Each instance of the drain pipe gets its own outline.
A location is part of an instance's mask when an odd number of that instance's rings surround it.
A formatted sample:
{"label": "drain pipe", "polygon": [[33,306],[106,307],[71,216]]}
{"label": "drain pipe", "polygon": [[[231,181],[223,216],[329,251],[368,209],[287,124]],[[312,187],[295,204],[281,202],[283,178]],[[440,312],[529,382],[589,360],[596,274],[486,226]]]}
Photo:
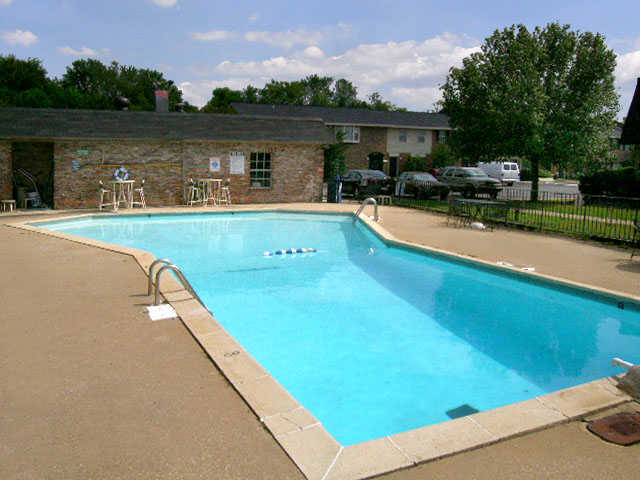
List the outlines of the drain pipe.
{"label": "drain pipe", "polygon": [[611,365],[614,366],[618,366],[623,368],[629,371],[635,366],[631,363],[616,357],[611,360]]}

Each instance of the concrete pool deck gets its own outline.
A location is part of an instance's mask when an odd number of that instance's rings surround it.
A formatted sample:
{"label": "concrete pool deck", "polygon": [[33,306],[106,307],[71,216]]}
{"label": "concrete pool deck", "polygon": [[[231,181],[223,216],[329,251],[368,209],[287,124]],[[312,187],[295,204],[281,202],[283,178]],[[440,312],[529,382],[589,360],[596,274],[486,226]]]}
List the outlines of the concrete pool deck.
{"label": "concrete pool deck", "polygon": [[[3,478],[38,477],[77,478],[95,477],[142,478],[190,477],[231,478],[302,478],[299,472],[177,321],[150,323],[141,309],[149,300],[143,294],[146,275],[130,257],[26,231],[2,227],[0,231],[0,258],[5,268],[0,291],[9,318],[0,341],[10,360],[1,368],[7,380],[9,405],[2,419],[3,447],[0,451],[0,473]],[[399,238],[494,261],[533,266],[541,272],[638,296],[636,263],[625,262],[629,252],[569,240],[509,231],[482,232],[444,227],[442,217],[400,209],[383,207],[383,225]],[[483,459],[482,452],[493,452],[491,465],[500,465],[500,458],[512,466],[512,477],[545,471],[545,461],[554,466],[547,478],[577,477],[580,470],[603,473],[593,478],[633,478],[632,469],[637,469],[638,447],[613,447],[586,433],[580,422],[573,422],[390,475],[390,479],[436,477],[439,465],[448,464],[446,478],[456,478],[452,473],[470,468],[465,458]],[[555,440],[571,444],[571,461],[558,461],[559,451],[543,452],[543,446]],[[354,210],[354,205],[285,205],[286,209]],[[516,455],[529,441],[540,448],[540,455]],[[13,222],[25,219],[14,215],[0,220]],[[575,445],[584,445],[589,454],[582,455]],[[45,262],[47,276],[42,275]]]}

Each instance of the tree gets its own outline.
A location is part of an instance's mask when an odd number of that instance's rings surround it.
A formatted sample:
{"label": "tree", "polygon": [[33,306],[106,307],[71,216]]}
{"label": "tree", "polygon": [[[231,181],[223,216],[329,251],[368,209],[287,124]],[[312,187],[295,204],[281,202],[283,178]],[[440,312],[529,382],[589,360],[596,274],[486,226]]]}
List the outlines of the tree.
{"label": "tree", "polygon": [[259,90],[253,86],[249,85],[242,91],[242,101],[245,103],[258,103],[259,99]]}
{"label": "tree", "polygon": [[324,181],[332,181],[339,175],[343,175],[346,168],[344,153],[347,146],[343,141],[343,135],[339,134],[336,143],[324,145],[323,147],[324,155]]}
{"label": "tree", "polygon": [[272,80],[260,90],[260,103],[267,104],[281,104],[304,105],[305,86],[302,81],[294,81],[292,82]]}
{"label": "tree", "polygon": [[301,82],[303,86],[304,92],[302,101],[304,105],[321,106],[327,106],[331,105],[332,92],[331,87],[333,83],[333,77],[321,77],[315,74],[305,77]]}
{"label": "tree", "polygon": [[367,97],[369,105],[368,106],[373,110],[378,110],[389,111],[397,109],[392,103],[388,101],[384,101],[380,93],[378,92],[374,92]]}
{"label": "tree", "polygon": [[46,92],[50,81],[46,75],[47,73],[40,60],[33,58],[29,58],[26,60],[17,59],[14,55],[0,56],[0,106],[23,106],[27,107],[34,106],[33,103],[42,100],[49,104]]}
{"label": "tree", "polygon": [[457,155],[475,161],[484,160],[489,161],[504,157],[521,157],[530,161],[532,169],[532,199],[537,200],[539,168],[555,165],[564,168],[568,166],[588,170],[604,155],[608,136],[618,109],[618,99],[614,85],[615,53],[608,48],[602,35],[589,32],[572,31],[569,26],[552,23],[543,28],[537,27],[531,32],[523,25],[515,25],[496,32],[485,40],[480,51],[464,59],[462,68],[451,68],[443,87],[443,107],[457,133],[450,142]]}
{"label": "tree", "polygon": [[435,145],[431,153],[432,168],[442,168],[447,166],[454,165],[455,159],[450,147],[446,144],[438,143],[440,144]]}
{"label": "tree", "polygon": [[243,102],[243,93],[240,91],[230,89],[226,87],[213,89],[212,97],[206,105],[201,110],[202,112],[209,113],[234,113],[235,111],[231,105],[234,102]]}
{"label": "tree", "polygon": [[331,98],[331,103],[338,107],[348,107],[361,106],[361,102],[357,97],[357,88],[349,81],[345,79],[340,79],[335,81]]}
{"label": "tree", "polygon": [[146,69],[139,69],[133,66],[121,66],[116,61],[107,66],[98,60],[92,59],[74,61],[71,66],[67,68],[60,83],[63,88],[77,91],[82,97],[83,108],[104,109],[119,109],[119,97],[126,97],[130,102],[130,110],[155,110],[155,90],[167,90],[169,95],[169,106],[172,111],[177,109],[176,105],[183,102],[182,93],[175,85],[173,81],[165,79],[162,73],[154,70]]}

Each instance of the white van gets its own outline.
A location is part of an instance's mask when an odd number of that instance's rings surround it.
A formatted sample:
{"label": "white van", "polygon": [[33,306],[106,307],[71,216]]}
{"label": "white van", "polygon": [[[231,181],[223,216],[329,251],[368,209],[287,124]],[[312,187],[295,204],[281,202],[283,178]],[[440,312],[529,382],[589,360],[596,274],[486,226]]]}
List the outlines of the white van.
{"label": "white van", "polygon": [[520,173],[518,164],[514,162],[492,162],[488,163],[480,163],[476,166],[482,170],[490,177],[500,180],[502,183],[510,185],[520,180]]}

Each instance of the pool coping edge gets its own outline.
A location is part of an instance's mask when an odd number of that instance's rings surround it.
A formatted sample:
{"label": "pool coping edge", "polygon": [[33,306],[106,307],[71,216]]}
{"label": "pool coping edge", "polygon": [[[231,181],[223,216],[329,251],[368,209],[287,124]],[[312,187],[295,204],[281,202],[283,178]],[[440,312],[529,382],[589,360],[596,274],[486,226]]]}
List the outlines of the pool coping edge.
{"label": "pool coping edge", "polygon": [[[181,321],[208,356],[308,480],[360,480],[475,449],[583,417],[634,400],[615,386],[618,376],[604,378],[495,409],[345,447],[339,444],[320,422],[283,387],[215,320],[215,316],[187,293],[173,276],[166,276],[161,279],[160,292],[176,311]],[[508,272],[524,278],[534,278],[615,299],[630,299],[640,304],[639,297],[534,272],[524,272],[512,267],[497,265],[484,260],[401,240],[367,217],[362,216],[358,219],[387,245],[454,259],[500,272]],[[155,256],[149,252],[36,227],[37,223],[48,223],[52,220],[38,219],[4,225],[55,237],[133,257],[146,275]],[[327,212],[310,208],[303,210],[269,206],[262,208],[211,210],[197,209],[181,210],[174,213],[263,212],[342,214],[346,212]],[[61,221],[86,217],[128,216],[148,216],[161,213],[122,212],[115,215],[93,213],[67,214],[52,221]]]}

